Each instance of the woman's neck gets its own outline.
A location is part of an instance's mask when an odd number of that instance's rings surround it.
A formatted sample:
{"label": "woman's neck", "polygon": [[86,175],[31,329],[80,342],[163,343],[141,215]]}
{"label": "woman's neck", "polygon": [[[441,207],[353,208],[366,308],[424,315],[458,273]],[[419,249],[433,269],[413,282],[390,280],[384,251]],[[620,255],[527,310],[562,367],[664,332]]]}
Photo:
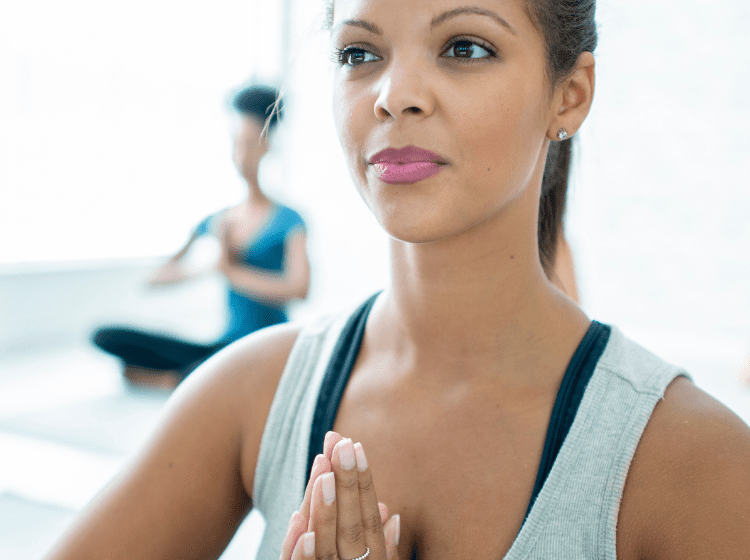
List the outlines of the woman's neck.
{"label": "woman's neck", "polygon": [[247,195],[245,203],[249,209],[262,209],[271,205],[270,199],[263,193],[258,184],[257,180],[251,181],[247,179]]}
{"label": "woman's neck", "polygon": [[391,241],[392,284],[383,301],[380,312],[388,324],[393,325],[391,343],[397,346],[415,362],[450,363],[456,361],[466,364],[474,362],[480,370],[481,362],[488,360],[495,364],[508,360],[510,370],[515,369],[539,352],[541,346],[558,344],[565,348],[581,340],[589,322],[580,309],[549,282],[540,264],[537,246],[536,220],[530,220],[520,212],[487,220],[452,238],[433,243],[415,244]]}

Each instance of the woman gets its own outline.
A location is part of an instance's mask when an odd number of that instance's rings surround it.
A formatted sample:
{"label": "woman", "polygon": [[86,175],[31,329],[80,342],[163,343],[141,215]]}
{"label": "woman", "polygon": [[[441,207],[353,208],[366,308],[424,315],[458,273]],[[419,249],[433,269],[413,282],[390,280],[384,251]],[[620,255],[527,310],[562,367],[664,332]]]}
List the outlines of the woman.
{"label": "woman", "polygon": [[594,91],[594,0],[432,0],[335,0],[329,15],[335,56],[334,115],[354,183],[392,241],[392,283],[350,315],[323,320],[303,328],[286,324],[246,338],[217,354],[174,398],[163,426],[138,460],[97,499],[51,558],[207,558],[217,556],[253,503],[268,522],[259,559],[509,558],[709,559],[743,557],[750,548],[750,429],[721,405],[694,387],[684,374],[627,340],[618,330],[592,321],[548,280],[540,260],[538,217],[547,148],[575,134],[587,115]]}
{"label": "woman", "polygon": [[238,205],[208,217],[198,225],[183,248],[167,261],[150,279],[150,286],[169,285],[185,281],[197,275],[183,266],[182,260],[196,239],[206,234],[218,237],[221,241],[222,250],[218,268],[227,280],[228,325],[223,335],[213,343],[203,344],[125,327],[104,327],[94,335],[94,343],[102,349],[123,359],[125,378],[136,384],[172,388],[209,356],[233,341],[259,329],[287,321],[284,306],[289,300],[306,297],[309,284],[309,267],[306,250],[305,224],[295,211],[268,198],[259,186],[258,175],[259,164],[269,148],[264,126],[269,115],[268,130],[273,131],[281,112],[273,111],[277,102],[277,91],[265,86],[255,85],[243,89],[234,96],[232,104],[239,117],[234,140],[234,163],[247,185],[247,197]]}

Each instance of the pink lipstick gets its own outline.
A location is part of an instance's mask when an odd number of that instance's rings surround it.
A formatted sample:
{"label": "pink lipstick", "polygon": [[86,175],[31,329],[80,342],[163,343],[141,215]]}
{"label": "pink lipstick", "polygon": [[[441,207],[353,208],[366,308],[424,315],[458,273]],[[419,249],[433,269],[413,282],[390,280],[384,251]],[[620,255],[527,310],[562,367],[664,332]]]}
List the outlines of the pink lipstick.
{"label": "pink lipstick", "polygon": [[409,184],[424,180],[433,176],[440,172],[447,161],[439,155],[429,151],[412,146],[408,146],[400,149],[388,148],[372,156],[369,160],[377,177],[382,181],[389,184]]}

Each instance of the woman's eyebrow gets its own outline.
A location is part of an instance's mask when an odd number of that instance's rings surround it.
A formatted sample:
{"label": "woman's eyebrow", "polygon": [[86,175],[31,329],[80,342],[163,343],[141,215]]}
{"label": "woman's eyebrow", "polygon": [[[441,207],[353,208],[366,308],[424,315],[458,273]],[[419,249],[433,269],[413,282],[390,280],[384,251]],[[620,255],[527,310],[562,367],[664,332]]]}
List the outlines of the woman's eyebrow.
{"label": "woman's eyebrow", "polygon": [[[457,16],[469,14],[483,15],[492,18],[515,35],[516,31],[505,19],[493,11],[475,6],[464,6],[443,13],[433,18],[430,24],[430,28],[433,29],[448,20]],[[335,32],[344,26],[350,26],[359,27],[377,35],[382,35],[383,31],[376,25],[364,20],[355,20],[349,19],[341,22],[334,28],[333,32]]]}
{"label": "woman's eyebrow", "polygon": [[383,31],[377,26],[364,20],[344,20],[335,27],[333,31],[335,33],[339,29],[344,26],[353,26],[362,28],[374,34],[378,35],[382,35]]}
{"label": "woman's eyebrow", "polygon": [[446,21],[459,15],[474,14],[488,16],[496,21],[515,35],[517,34],[513,27],[503,18],[495,12],[487,9],[475,6],[464,6],[443,13],[437,16],[431,21],[430,28],[433,29]]}

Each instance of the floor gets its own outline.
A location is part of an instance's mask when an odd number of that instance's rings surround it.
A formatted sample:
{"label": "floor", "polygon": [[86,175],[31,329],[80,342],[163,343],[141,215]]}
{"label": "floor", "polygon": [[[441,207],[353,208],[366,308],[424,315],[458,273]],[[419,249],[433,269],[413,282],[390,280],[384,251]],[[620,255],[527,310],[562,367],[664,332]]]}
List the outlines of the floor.
{"label": "floor", "polygon": [[[5,353],[0,359],[0,523],[0,557],[4,560],[29,560],[41,558],[74,517],[123,465],[131,453],[138,448],[155,424],[169,394],[155,390],[134,390],[123,383],[117,362],[89,347],[68,345],[29,352]],[[630,336],[652,340],[658,353],[686,366],[698,384],[726,404],[746,421],[750,423],[750,389],[740,384],[737,377],[742,347],[740,339],[733,342],[726,339],[686,341],[680,337],[671,338],[663,333],[632,331]],[[259,514],[251,513],[222,559],[253,559],[265,524]]]}

